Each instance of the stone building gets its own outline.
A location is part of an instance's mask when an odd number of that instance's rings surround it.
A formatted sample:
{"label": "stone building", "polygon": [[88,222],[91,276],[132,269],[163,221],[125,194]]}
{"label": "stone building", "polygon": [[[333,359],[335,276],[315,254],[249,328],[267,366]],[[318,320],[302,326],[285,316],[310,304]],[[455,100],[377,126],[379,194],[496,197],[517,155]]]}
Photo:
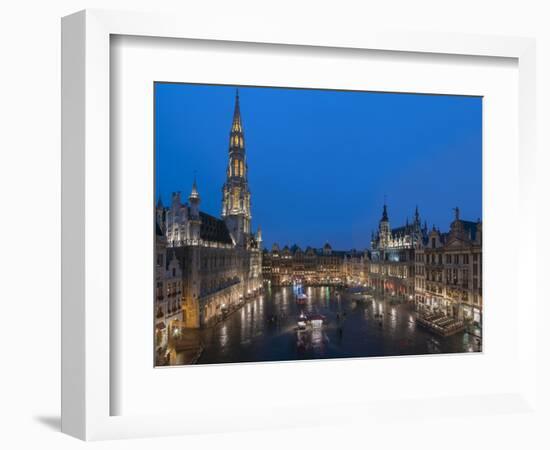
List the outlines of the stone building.
{"label": "stone building", "polygon": [[167,254],[166,238],[160,226],[157,224],[156,228],[155,245],[156,262],[155,269],[155,303],[154,307],[155,321],[155,348],[165,348],[168,342],[169,328],[174,327],[181,323],[182,317],[182,272],[178,261],[174,258],[168,259]]}
{"label": "stone building", "polygon": [[[257,294],[262,288],[261,262],[262,254],[261,230],[251,233],[251,200],[248,185],[248,168],[246,163],[245,140],[238,95],[237,91],[234,113],[229,138],[228,164],[222,194],[221,219],[200,211],[200,196],[195,180],[187,202],[183,203],[179,192],[173,193],[170,206],[165,208],[159,200],[156,210],[156,219],[161,236],[157,237],[157,263],[159,276],[157,282],[164,284],[162,299],[170,292],[170,296],[181,309],[177,324],[187,328],[197,328],[209,325],[236,308],[248,298]],[[161,305],[157,294],[157,306]]]}
{"label": "stone building", "polygon": [[295,283],[301,283],[307,285],[339,285],[346,284],[348,275],[353,275],[359,277],[365,272],[362,266],[364,259],[364,252],[354,252],[334,251],[328,242],[321,248],[308,247],[303,251],[297,244],[290,247],[286,246],[282,249],[275,243],[270,251],[264,249],[262,261],[262,268],[263,278],[274,286],[283,286]]}
{"label": "stone building", "polygon": [[366,285],[367,281],[367,272],[368,268],[367,264],[369,257],[369,252],[352,250],[344,255],[343,272],[349,285]]}
{"label": "stone building", "polygon": [[372,234],[370,257],[368,263],[368,285],[381,295],[401,300],[413,301],[415,293],[415,249],[417,244],[427,233],[426,224],[422,228],[418,208],[415,210],[413,222],[409,223],[407,219],[406,225],[391,229],[386,203],[384,205],[378,231]]}
{"label": "stone building", "polygon": [[417,241],[415,247],[415,277],[414,281],[415,285],[415,308],[421,312],[425,303],[426,277],[426,273],[425,260],[426,262],[425,250],[428,240],[428,234],[427,234]]}
{"label": "stone building", "polygon": [[475,325],[481,326],[482,320],[482,225],[481,221],[474,222],[460,219],[458,206],[455,210],[455,219],[450,225],[450,231],[444,234],[434,227],[425,240],[417,246],[417,289],[416,302],[419,310],[437,311],[458,319],[465,319],[471,321]]}

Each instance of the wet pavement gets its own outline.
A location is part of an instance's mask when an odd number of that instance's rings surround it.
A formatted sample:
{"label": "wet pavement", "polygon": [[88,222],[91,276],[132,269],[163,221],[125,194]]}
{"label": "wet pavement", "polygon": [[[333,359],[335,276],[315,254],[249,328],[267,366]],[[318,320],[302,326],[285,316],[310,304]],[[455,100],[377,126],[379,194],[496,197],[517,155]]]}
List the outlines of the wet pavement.
{"label": "wet pavement", "polygon": [[[331,358],[408,355],[443,353],[474,352],[481,351],[481,343],[476,337],[464,332],[448,337],[440,337],[416,325],[415,314],[409,305],[393,303],[388,300],[377,299],[357,302],[352,295],[334,287],[307,287],[302,290],[308,297],[307,303],[298,305],[295,299],[297,287],[267,288],[263,295],[249,302],[215,327],[197,332],[204,348],[197,364],[318,359]],[[320,314],[326,317],[326,324],[319,330],[296,331],[297,319],[302,310],[307,314]]]}

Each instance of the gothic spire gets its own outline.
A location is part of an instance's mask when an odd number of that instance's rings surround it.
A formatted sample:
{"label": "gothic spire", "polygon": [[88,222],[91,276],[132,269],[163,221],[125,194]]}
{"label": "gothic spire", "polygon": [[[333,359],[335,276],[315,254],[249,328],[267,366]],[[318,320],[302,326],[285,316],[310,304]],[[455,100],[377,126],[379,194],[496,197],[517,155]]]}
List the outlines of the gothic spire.
{"label": "gothic spire", "polygon": [[192,187],[192,190],[189,198],[192,199],[198,199],[199,197],[198,189],[197,188],[196,177],[195,175]]}
{"label": "gothic spire", "polygon": [[459,221],[460,212],[459,208],[457,205],[453,210],[455,214],[455,220]]}
{"label": "gothic spire", "polygon": [[240,103],[239,92],[237,88],[235,95],[235,102],[233,118],[229,138],[229,150],[226,180],[224,184],[222,198],[222,217],[225,219],[234,240],[239,245],[245,245],[247,241],[246,237],[251,234],[250,224],[251,216],[251,207],[250,192],[248,186],[248,167],[246,162],[244,133],[240,108]]}
{"label": "gothic spire", "polygon": [[389,221],[388,216],[387,210],[387,206],[386,203],[384,203],[383,210],[382,218],[381,221]]}
{"label": "gothic spire", "polygon": [[240,111],[239,94],[238,87],[236,90],[235,105],[234,109],[233,120],[231,130],[231,134],[238,133],[242,133],[242,123]]}

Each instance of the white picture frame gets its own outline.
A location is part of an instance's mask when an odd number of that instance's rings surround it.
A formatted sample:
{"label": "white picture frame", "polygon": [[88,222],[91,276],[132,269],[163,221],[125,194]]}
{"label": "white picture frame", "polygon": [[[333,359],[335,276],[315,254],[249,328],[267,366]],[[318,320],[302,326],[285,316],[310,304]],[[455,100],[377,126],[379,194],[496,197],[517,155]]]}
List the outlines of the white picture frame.
{"label": "white picture frame", "polygon": [[[62,431],[85,440],[172,435],[185,433],[255,429],[271,426],[306,425],[324,420],[347,420],[357,416],[372,417],[389,412],[395,400],[350,404],[344,412],[312,405],[291,412],[278,404],[279,414],[266,423],[269,416],[259,413],[249,421],[212,419],[207,421],[199,415],[191,417],[187,414],[148,414],[112,415],[111,348],[110,336],[113,332],[110,308],[111,285],[110,280],[111,243],[110,238],[110,186],[114,176],[110,168],[110,39],[114,35],[170,38],[244,43],[296,45],[303,48],[358,49],[430,55],[438,54],[509,58],[517,60],[519,83],[519,159],[518,210],[524,226],[535,228],[534,186],[535,146],[535,43],[533,39],[432,33],[402,33],[379,30],[351,30],[315,35],[305,31],[282,30],[268,23],[256,22],[237,27],[219,21],[213,26],[194,22],[192,18],[168,15],[88,10],[65,17],[62,22],[62,352]],[[442,415],[450,412],[467,415],[472,403],[488,413],[497,412],[504,406],[518,413],[536,408],[536,329],[523,311],[518,311],[517,322],[519,343],[529,343],[518,350],[521,364],[517,381],[512,388],[501,393],[488,395],[475,394],[467,398],[443,398],[426,395],[423,401],[431,401]],[[518,252],[518,283],[527,279],[536,259],[535,233],[524,237]],[[526,286],[523,291],[525,311],[537,309],[535,286]],[[402,399],[407,414],[422,414],[425,409],[419,399]],[[262,377],[278,369],[273,365],[263,365]]]}

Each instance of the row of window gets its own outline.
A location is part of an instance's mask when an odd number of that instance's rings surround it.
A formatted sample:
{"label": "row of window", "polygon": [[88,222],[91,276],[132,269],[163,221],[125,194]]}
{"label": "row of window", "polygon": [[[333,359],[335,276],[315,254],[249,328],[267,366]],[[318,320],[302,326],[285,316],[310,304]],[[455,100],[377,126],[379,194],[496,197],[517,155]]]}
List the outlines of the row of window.
{"label": "row of window", "polygon": [[234,147],[243,148],[244,146],[244,141],[242,136],[234,135],[231,140],[231,145]]}
{"label": "row of window", "polygon": [[[164,287],[165,287],[166,298],[170,297],[179,296],[183,293],[182,286],[181,282],[166,282]],[[163,281],[157,281],[156,286],[156,298],[161,301],[165,298],[164,296]]]}
{"label": "row of window", "polygon": [[229,256],[221,255],[208,258],[210,257],[205,257],[201,258],[201,269],[205,271],[208,270],[213,270],[221,268],[236,267],[238,259],[236,256]]}
{"label": "row of window", "polygon": [[[470,264],[470,254],[445,254],[445,264],[454,264],[456,265],[463,264],[465,265]],[[434,253],[425,255],[423,254],[416,254],[416,262],[424,262],[425,259],[427,263],[438,264],[443,264],[443,254],[441,253],[436,254]],[[474,263],[478,261],[478,254],[475,253],[472,255]]]}
{"label": "row of window", "polygon": [[244,177],[244,164],[243,160],[233,159],[232,167],[232,171],[231,175],[233,176],[237,176]]}

